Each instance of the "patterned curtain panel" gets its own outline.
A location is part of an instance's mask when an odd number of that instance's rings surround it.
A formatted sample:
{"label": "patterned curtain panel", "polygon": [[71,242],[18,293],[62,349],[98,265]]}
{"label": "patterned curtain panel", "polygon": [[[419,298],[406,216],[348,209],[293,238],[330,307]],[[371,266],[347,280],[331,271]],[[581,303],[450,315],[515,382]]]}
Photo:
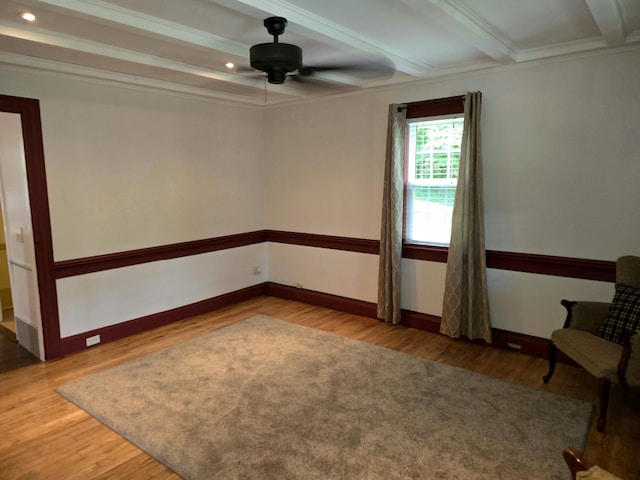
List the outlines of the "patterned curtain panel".
{"label": "patterned curtain panel", "polygon": [[405,150],[406,111],[405,105],[393,104],[389,106],[389,112],[382,212],[378,288],[377,317],[388,323],[398,324],[401,320],[401,271],[403,224],[403,193]]}
{"label": "patterned curtain panel", "polygon": [[487,291],[483,212],[483,186],[480,125],[482,92],[466,93],[465,100],[464,127],[462,140],[458,182],[454,202],[451,239],[449,248],[442,318],[440,332],[455,338],[465,336],[471,339],[482,339],[491,343],[491,329]]}

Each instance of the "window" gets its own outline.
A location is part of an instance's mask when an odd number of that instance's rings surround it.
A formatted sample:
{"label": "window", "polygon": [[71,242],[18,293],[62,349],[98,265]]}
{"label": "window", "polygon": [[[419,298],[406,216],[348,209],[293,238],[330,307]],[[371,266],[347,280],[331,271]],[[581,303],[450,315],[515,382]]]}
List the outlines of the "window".
{"label": "window", "polygon": [[[441,245],[448,245],[450,240],[452,214],[458,175],[463,127],[462,100],[457,96],[455,99],[444,99],[440,101],[420,102],[421,109],[410,109],[413,104],[409,104],[407,115],[407,161],[405,177],[405,242]],[[424,108],[427,103],[432,108]]]}

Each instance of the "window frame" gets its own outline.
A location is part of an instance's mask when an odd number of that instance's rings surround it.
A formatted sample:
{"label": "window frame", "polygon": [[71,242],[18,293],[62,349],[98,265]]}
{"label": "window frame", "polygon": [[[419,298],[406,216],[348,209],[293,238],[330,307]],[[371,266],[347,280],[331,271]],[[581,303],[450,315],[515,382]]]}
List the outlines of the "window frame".
{"label": "window frame", "polygon": [[[403,257],[417,259],[442,262],[446,262],[449,246],[424,243],[418,243],[407,240],[406,235],[407,215],[408,173],[408,161],[406,161],[404,171],[403,200]],[[409,103],[406,106],[406,120],[421,119],[428,120],[429,117],[441,117],[447,115],[453,115],[464,114],[464,96],[456,96]],[[405,155],[408,156],[408,129],[405,141]]]}

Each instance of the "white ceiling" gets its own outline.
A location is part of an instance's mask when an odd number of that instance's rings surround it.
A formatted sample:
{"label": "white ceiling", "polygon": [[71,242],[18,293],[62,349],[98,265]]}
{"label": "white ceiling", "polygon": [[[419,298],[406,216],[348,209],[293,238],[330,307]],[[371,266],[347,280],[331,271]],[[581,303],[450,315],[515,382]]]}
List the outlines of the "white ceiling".
{"label": "white ceiling", "polygon": [[[1,0],[0,5],[0,64],[75,75],[217,99],[258,105],[278,103],[384,85],[435,77],[546,58],[614,48],[640,48],[640,0],[252,0]],[[305,82],[288,81],[283,85],[266,85],[262,75],[225,67],[227,61],[247,69],[250,45],[272,41],[262,23],[264,18],[274,15],[286,17],[289,25],[279,41],[299,45],[304,51],[304,65],[386,63],[394,66],[394,72],[380,76],[365,76],[342,72],[322,73]],[[18,15],[28,10],[37,16],[36,22],[28,23]]]}

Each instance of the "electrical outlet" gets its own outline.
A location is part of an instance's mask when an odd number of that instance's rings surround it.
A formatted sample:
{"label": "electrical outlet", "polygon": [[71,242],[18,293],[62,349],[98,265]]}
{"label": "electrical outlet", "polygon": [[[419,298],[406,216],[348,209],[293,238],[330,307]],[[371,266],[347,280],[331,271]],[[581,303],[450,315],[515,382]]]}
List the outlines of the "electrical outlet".
{"label": "electrical outlet", "polygon": [[101,341],[100,335],[96,335],[91,337],[86,338],[86,346],[89,347],[100,343]]}
{"label": "electrical outlet", "polygon": [[301,283],[297,283],[296,282],[295,287],[300,290],[301,288],[302,290],[302,285]]}
{"label": "electrical outlet", "polygon": [[507,348],[511,350],[521,351],[521,345],[519,344],[511,343],[507,343]]}

